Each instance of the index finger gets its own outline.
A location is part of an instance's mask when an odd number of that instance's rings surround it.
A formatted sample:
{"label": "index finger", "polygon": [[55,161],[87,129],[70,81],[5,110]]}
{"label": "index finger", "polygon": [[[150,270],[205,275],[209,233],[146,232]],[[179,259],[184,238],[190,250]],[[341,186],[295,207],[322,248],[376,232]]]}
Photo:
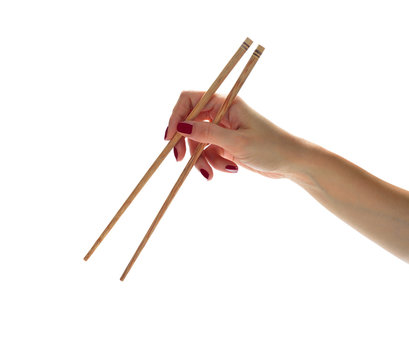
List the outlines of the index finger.
{"label": "index finger", "polygon": [[[198,103],[205,93],[197,91],[183,91],[180,95],[179,99],[174,107],[171,117],[170,116],[167,132],[165,139],[171,139],[175,135],[177,126],[178,123],[184,121],[192,111]],[[215,107],[220,101],[219,96],[213,95],[205,106],[201,110],[198,117],[199,118],[204,114],[208,114],[210,118],[213,114]]]}

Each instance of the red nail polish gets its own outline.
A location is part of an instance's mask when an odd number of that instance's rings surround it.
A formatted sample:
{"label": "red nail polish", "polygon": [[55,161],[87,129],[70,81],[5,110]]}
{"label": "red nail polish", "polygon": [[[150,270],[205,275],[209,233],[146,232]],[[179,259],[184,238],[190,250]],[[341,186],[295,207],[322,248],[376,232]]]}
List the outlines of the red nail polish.
{"label": "red nail polish", "polygon": [[174,155],[177,161],[178,157],[178,152],[176,148],[172,149],[174,150]]}
{"label": "red nail polish", "polygon": [[202,169],[200,169],[201,174],[207,179],[209,179],[209,174],[206,170]]}
{"label": "red nail polish", "polygon": [[168,131],[168,127],[167,127],[165,132],[164,139],[166,140],[167,135]]}
{"label": "red nail polish", "polygon": [[177,125],[177,131],[182,132],[180,133],[191,134],[192,132],[192,130],[193,126],[191,124],[185,123],[182,122]]}
{"label": "red nail polish", "polygon": [[226,165],[225,168],[227,171],[234,173],[238,171],[238,167],[233,165]]}

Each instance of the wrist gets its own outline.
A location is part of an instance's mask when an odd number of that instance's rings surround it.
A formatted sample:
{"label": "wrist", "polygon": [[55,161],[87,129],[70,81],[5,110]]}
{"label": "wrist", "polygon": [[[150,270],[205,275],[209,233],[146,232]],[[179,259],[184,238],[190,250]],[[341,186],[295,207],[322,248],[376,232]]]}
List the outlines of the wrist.
{"label": "wrist", "polygon": [[314,174],[318,171],[321,163],[328,152],[327,150],[302,138],[294,137],[294,150],[289,163],[288,170],[286,173],[287,178],[305,188],[310,188],[316,185]]}

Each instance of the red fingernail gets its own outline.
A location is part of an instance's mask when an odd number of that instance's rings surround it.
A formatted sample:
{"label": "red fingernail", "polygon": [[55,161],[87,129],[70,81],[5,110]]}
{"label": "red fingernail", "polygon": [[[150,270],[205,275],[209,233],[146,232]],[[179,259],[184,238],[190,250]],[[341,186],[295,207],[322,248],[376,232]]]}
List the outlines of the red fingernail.
{"label": "red fingernail", "polygon": [[167,135],[168,131],[168,127],[167,127],[165,132],[164,139],[166,140]]}
{"label": "red fingernail", "polygon": [[178,159],[178,152],[176,148],[172,149],[174,150],[174,155],[177,161]]}
{"label": "red fingernail", "polygon": [[177,125],[177,131],[182,132],[180,133],[191,134],[192,132],[192,130],[193,126],[191,124],[185,123],[182,122]]}
{"label": "red fingernail", "polygon": [[225,168],[227,171],[232,172],[236,172],[238,171],[238,167],[233,165],[226,165]]}
{"label": "red fingernail", "polygon": [[201,174],[207,179],[209,178],[209,174],[206,170],[202,169],[200,169]]}

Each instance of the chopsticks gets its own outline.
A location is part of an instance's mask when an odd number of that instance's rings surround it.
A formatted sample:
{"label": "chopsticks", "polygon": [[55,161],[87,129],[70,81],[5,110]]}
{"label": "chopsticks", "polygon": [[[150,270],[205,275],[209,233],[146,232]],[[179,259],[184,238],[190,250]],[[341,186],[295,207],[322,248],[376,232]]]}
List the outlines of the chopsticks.
{"label": "chopsticks", "polygon": [[[156,159],[131,193],[85,256],[83,260],[87,261],[101,243],[147,182],[163,161],[170,151],[178,142],[184,136],[177,132],[168,143]],[[205,148],[208,144],[202,143],[197,146],[194,152],[159,211],[123,273],[120,280],[124,280],[151,236],[159,222],[193,167]],[[195,119],[206,105],[228,75],[244,54],[252,44],[252,40],[247,38],[242,44],[213,83],[205,93],[190,113],[185,120],[190,121]],[[230,92],[217,113],[213,123],[218,124],[226,113],[263,52],[265,48],[259,45],[250,58]]]}
{"label": "chopsticks", "polygon": [[[176,133],[168,143],[153,163],[137,185],[128,197],[112,219],[88,252],[83,259],[87,261],[98,247],[126,210],[163,161],[172,149],[178,142],[183,137],[180,133]],[[253,42],[250,38],[246,38],[237,51],[223,69],[219,75],[202,97],[190,113],[185,120],[189,121],[194,120],[217,90],[228,75],[245,53],[252,44]]]}
{"label": "chopsticks", "polygon": [[[147,232],[127,266],[120,279],[122,281],[124,280],[134,264],[139,255],[148,241],[153,232],[178,191],[199,157],[207,145],[203,143],[198,145],[194,153],[191,157],[184,169],[155,218]],[[214,124],[218,124],[226,113],[252,70],[263,52],[265,50],[260,44],[252,55],[227,97],[220,108],[213,122]]]}

